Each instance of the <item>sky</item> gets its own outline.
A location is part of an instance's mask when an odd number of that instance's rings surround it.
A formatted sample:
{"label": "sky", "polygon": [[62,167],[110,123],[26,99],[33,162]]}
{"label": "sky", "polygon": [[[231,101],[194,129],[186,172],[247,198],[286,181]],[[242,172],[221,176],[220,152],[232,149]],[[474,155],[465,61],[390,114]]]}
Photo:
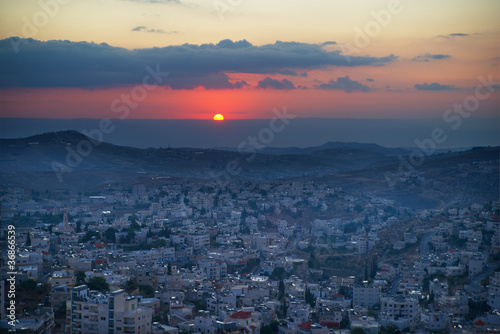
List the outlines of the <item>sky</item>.
{"label": "sky", "polygon": [[0,5],[0,108],[1,118],[96,119],[195,119],[210,120],[216,112],[223,114],[226,120],[249,119],[271,119],[276,116],[272,110],[285,108],[297,118],[408,119],[441,119],[449,128],[469,118],[499,118],[500,102],[500,68],[500,2],[496,0],[369,0],[197,0],[1,0]]}

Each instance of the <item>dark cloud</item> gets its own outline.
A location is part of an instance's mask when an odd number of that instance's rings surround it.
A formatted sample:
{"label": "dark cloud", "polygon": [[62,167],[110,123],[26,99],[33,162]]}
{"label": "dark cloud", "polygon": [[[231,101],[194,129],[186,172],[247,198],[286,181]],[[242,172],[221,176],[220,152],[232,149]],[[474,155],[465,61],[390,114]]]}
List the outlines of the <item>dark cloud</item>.
{"label": "dark cloud", "polygon": [[439,35],[438,37],[446,38],[451,39],[449,38],[460,37],[465,37],[470,36],[470,34],[460,33],[451,33],[453,34],[443,35]]}
{"label": "dark cloud", "polygon": [[294,89],[296,88],[294,84],[290,81],[286,79],[280,80],[273,79],[269,77],[267,77],[263,80],[259,81],[257,87],[261,88],[286,89]]}
{"label": "dark cloud", "polygon": [[344,77],[338,77],[336,81],[332,79],[329,82],[314,86],[314,87],[318,89],[333,90],[343,90],[349,93],[356,91],[363,92],[369,92],[370,90],[369,86],[364,85],[357,81],[350,79],[348,75]]}
{"label": "dark cloud", "polygon": [[427,62],[430,60],[439,60],[451,58],[451,56],[450,55],[440,54],[433,54],[425,53],[427,54],[417,56],[411,59],[414,61],[420,61]]}
{"label": "dark cloud", "polygon": [[[55,40],[43,42],[31,39],[12,38],[0,40],[0,56],[2,63],[0,70],[0,87],[81,87],[85,88],[108,87],[141,83],[146,74],[146,67],[157,68],[170,74],[161,84],[174,88],[199,86],[210,88],[234,85],[229,82],[226,74],[235,73],[265,74],[272,75],[288,71],[293,72],[327,68],[333,66],[380,66],[394,61],[397,57],[390,55],[385,57],[351,56],[349,64],[340,51],[326,50],[319,44],[310,44],[294,42],[277,42],[273,44],[255,46],[245,40],[233,42],[227,39],[215,44],[206,44],[198,45],[188,44],[155,48],[129,50],[104,44]],[[148,31],[146,26],[137,26],[134,31]]]}
{"label": "dark cloud", "polygon": [[370,82],[374,82],[375,80],[371,78],[367,78],[366,81]]}
{"label": "dark cloud", "polygon": [[415,84],[414,87],[415,88],[418,90],[431,91],[445,91],[454,90],[458,89],[454,86],[452,85],[444,85],[437,83],[433,83],[429,84],[425,83],[423,84]]}

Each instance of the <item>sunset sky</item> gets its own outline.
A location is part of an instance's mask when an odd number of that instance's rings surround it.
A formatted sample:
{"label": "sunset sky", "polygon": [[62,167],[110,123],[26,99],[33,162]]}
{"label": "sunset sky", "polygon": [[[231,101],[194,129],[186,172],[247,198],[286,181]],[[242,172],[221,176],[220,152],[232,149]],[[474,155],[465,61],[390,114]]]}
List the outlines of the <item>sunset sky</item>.
{"label": "sunset sky", "polygon": [[0,108],[2,117],[53,118],[208,119],[219,112],[227,119],[264,119],[273,117],[272,109],[286,107],[300,118],[442,118],[447,109],[476,95],[478,85],[484,97],[473,109],[470,117],[497,118],[500,105],[500,28],[500,0],[425,0],[419,1],[367,0],[198,0],[3,0],[0,4]]}

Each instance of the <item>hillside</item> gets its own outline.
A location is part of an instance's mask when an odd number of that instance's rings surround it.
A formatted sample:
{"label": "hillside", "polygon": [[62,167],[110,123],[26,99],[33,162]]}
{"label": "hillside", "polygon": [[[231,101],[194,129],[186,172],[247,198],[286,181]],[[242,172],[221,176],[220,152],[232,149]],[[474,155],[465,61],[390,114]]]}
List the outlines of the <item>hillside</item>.
{"label": "hillside", "polygon": [[498,170],[499,148],[478,148],[462,152],[452,152],[426,157],[424,163],[410,171],[401,166],[400,160],[408,155],[409,151],[402,149],[387,148],[372,144],[342,143],[331,143],[308,149],[266,149],[267,153],[239,152],[226,150],[179,148],[142,149],[95,142],[75,130],[49,133],[20,139],[0,139],[0,183],[4,186],[17,186],[44,189],[77,189],[81,190],[96,189],[105,184],[116,183],[130,184],[138,180],[164,178],[198,179],[221,182],[232,180],[278,180],[300,178],[313,178],[366,194],[384,195],[412,206],[441,206],[470,197],[480,199],[494,199],[498,197]]}

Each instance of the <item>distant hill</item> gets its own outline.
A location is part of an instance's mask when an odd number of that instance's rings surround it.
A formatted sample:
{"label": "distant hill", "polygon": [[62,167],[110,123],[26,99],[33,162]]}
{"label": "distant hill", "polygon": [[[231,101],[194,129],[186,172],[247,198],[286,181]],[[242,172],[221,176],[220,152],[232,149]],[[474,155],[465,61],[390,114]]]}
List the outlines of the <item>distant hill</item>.
{"label": "distant hill", "polygon": [[[354,151],[361,150],[370,151],[374,153],[380,153],[385,155],[389,154],[393,155],[396,154],[404,154],[411,150],[411,148],[387,148],[376,144],[345,142],[329,142],[322,145],[307,148],[291,147],[282,148],[278,147],[265,147],[259,153],[280,155],[297,154],[310,154],[321,151],[332,150],[347,150]],[[222,147],[216,149],[231,151],[237,151],[237,148]]]}
{"label": "distant hill", "polygon": [[[429,202],[438,205],[449,202],[451,194],[458,198],[473,193],[479,199],[498,195],[498,169],[499,147],[477,148],[463,152],[452,152],[425,157],[425,161],[405,176],[397,171],[408,172],[401,164],[401,159],[406,160],[411,151],[404,149],[382,147],[374,144],[344,143],[331,142],[317,147],[301,148],[265,149],[259,153],[230,151],[221,149],[163,148],[142,149],[97,142],[76,131],[62,131],[49,133],[18,139],[0,139],[0,183],[4,186],[18,186],[42,189],[96,189],[110,183],[132,184],[137,180],[163,178],[197,179],[220,182],[232,180],[282,180],[300,178],[313,178],[365,193],[382,194],[403,198],[415,191],[422,195],[429,196]],[[391,176],[393,184],[387,182],[387,175]],[[444,194],[440,188],[447,189]]]}

